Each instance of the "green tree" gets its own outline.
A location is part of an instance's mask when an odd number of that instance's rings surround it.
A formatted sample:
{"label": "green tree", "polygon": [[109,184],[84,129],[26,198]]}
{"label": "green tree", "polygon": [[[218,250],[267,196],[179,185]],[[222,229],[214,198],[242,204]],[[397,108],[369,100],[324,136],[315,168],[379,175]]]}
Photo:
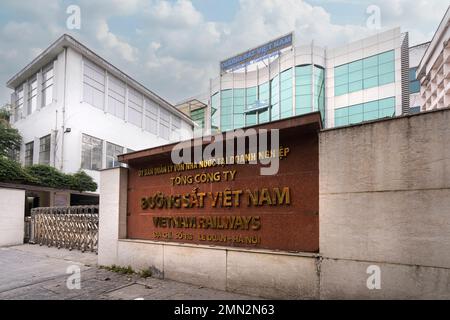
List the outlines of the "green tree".
{"label": "green tree", "polygon": [[22,142],[22,138],[20,134],[17,129],[11,127],[9,123],[10,112],[10,108],[8,105],[0,108],[0,157],[11,157],[17,149],[19,150]]}
{"label": "green tree", "polygon": [[80,171],[72,175],[70,175],[70,181],[71,179],[70,187],[72,190],[76,190],[81,192],[84,191],[88,191],[95,192],[97,188],[97,183],[94,182],[91,176],[90,176],[83,171],[80,170]]}

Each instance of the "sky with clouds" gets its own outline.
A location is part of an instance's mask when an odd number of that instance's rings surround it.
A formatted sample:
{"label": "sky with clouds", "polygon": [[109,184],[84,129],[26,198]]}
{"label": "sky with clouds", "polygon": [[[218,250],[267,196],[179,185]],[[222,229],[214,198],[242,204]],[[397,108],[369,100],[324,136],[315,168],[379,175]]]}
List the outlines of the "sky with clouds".
{"label": "sky with clouds", "polygon": [[[418,44],[431,39],[449,4],[448,0],[224,0],[95,0],[35,0],[31,1],[1,0],[0,8],[0,104],[9,101],[10,93],[5,84],[9,79],[60,36],[64,33],[70,34],[101,56],[172,103],[207,92],[210,78],[217,77],[219,70],[219,61],[294,30],[296,45],[313,41],[318,45],[332,47],[365,37],[376,32],[365,25],[369,15],[366,11],[370,5],[377,5],[381,11],[381,28],[386,29],[399,26],[410,33],[410,45]],[[81,30],[70,30],[66,28],[67,12],[68,5],[78,5],[81,10]]]}

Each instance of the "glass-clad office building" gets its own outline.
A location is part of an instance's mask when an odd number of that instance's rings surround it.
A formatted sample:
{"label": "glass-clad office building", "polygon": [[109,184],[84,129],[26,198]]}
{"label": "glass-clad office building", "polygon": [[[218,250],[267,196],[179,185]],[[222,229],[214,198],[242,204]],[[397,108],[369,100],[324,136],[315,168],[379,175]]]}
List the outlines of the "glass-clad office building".
{"label": "glass-clad office building", "polygon": [[298,46],[293,45],[269,56],[221,73],[218,77],[210,81],[208,108],[208,119],[205,123],[213,133],[219,131],[227,131],[319,111],[325,128],[331,128],[405,114],[409,109],[409,86],[408,35],[395,28],[332,50],[312,45]]}

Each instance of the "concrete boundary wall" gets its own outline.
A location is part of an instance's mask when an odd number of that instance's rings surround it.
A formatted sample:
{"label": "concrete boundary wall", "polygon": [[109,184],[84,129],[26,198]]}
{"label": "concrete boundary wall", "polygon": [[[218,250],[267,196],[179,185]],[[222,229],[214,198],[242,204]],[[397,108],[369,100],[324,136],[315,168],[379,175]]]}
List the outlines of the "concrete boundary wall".
{"label": "concrete boundary wall", "polygon": [[[320,195],[319,206],[321,268],[321,298],[385,298],[390,299],[411,298],[450,298],[450,162],[450,109],[321,132],[319,140],[320,156]],[[366,272],[370,265],[379,266],[381,273],[381,290],[367,290],[366,281],[369,276]]]}
{"label": "concrete boundary wall", "polygon": [[24,238],[24,223],[25,201],[25,190],[4,188],[0,188],[0,247],[14,245],[23,244]]}
{"label": "concrete boundary wall", "polygon": [[318,256],[313,254],[305,253],[296,254],[270,251],[266,250],[252,250],[185,244],[169,243],[126,239],[127,189],[127,171],[123,168],[117,168],[102,171],[100,187],[100,213],[98,265],[109,265],[130,266],[136,270],[150,269],[155,277],[164,278],[232,292],[245,294],[268,298],[297,299],[319,299],[319,291]]}
{"label": "concrete boundary wall", "polygon": [[[99,264],[129,266],[138,269],[152,269],[154,276],[195,284],[202,286],[268,298],[291,299],[450,299],[450,108],[416,115],[324,131],[319,134],[320,188],[319,212],[320,254],[291,253],[133,240],[126,240],[126,210],[127,178],[126,169],[120,168],[103,171],[101,180]],[[373,273],[368,273],[369,267],[376,267],[380,272],[380,289],[368,289],[368,281]]]}
{"label": "concrete boundary wall", "polygon": [[134,240],[119,240],[116,264],[123,266],[129,266],[137,270],[150,269],[153,276],[231,292],[257,296],[266,298],[285,299],[319,299],[319,279],[317,257],[312,254],[300,254],[278,253],[260,250],[244,250],[216,247]]}

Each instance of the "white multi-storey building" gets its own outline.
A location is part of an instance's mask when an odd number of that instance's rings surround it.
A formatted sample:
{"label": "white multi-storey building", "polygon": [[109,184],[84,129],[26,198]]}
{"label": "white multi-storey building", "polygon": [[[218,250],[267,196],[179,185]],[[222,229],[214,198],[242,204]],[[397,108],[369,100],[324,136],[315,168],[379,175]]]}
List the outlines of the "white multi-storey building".
{"label": "white multi-storey building", "polygon": [[99,56],[69,35],[63,35],[29,64],[7,82],[7,86],[14,90],[11,101],[14,109],[11,121],[14,127],[18,129],[24,139],[20,154],[20,160],[24,165],[39,164],[49,164],[66,173],[73,173],[83,169],[99,183],[99,169],[118,166],[117,155],[133,151],[165,144],[192,137],[193,124],[192,120],[163,99]]}
{"label": "white multi-storey building", "polygon": [[420,91],[422,106],[422,111],[426,111],[446,107],[450,107],[450,7],[449,7],[440,24],[418,67],[417,73],[417,77],[420,81],[421,86]]}
{"label": "white multi-storey building", "polygon": [[[210,82],[208,114],[205,121],[207,129],[225,131],[317,111],[321,111],[324,128],[329,128],[396,116],[409,113],[409,46],[407,33],[401,33],[400,28],[395,28],[337,48],[331,49],[310,45],[295,46],[288,35],[221,62],[221,74]],[[290,43],[278,50],[276,46],[284,42]],[[257,60],[251,61],[252,55]],[[267,51],[266,55],[258,54]]]}
{"label": "white multi-storey building", "polygon": [[409,81],[410,103],[410,113],[417,113],[421,111],[421,107],[423,104],[422,97],[420,93],[420,82],[417,78],[416,74],[421,60],[431,42],[427,42],[410,47],[409,52]]}

